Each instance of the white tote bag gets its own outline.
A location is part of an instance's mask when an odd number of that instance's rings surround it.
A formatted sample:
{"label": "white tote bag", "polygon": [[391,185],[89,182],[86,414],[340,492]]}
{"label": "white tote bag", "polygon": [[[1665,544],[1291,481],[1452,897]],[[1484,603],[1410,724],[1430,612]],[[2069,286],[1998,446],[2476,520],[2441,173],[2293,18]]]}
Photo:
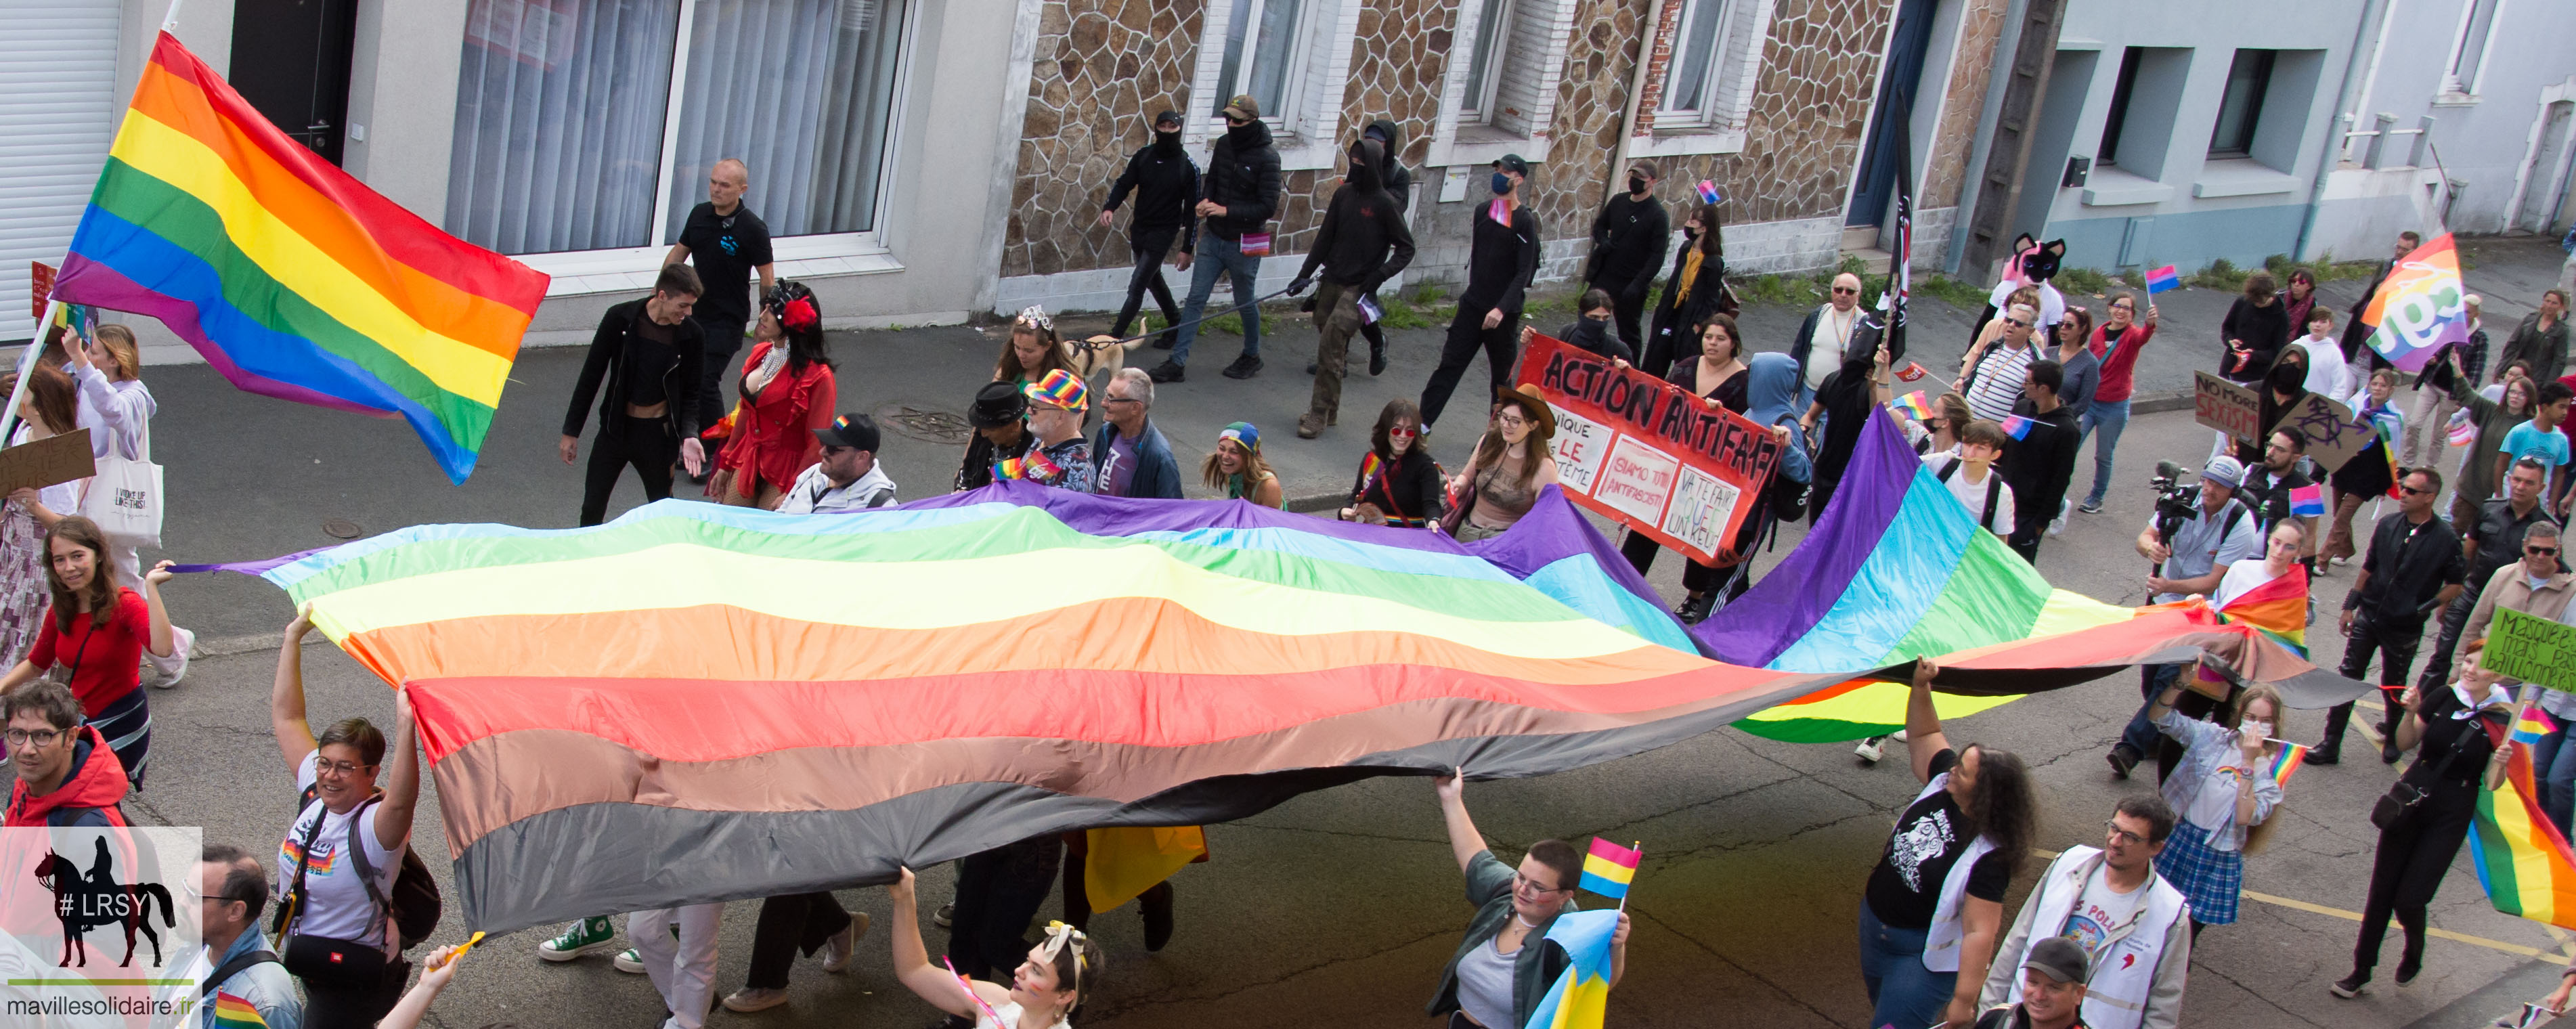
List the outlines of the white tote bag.
{"label": "white tote bag", "polygon": [[81,502],[79,513],[96,523],[115,545],[158,548],[165,508],[162,467],[152,462],[148,420],[141,433],[140,459],[128,459],[111,440],[108,456],[95,461],[96,472]]}

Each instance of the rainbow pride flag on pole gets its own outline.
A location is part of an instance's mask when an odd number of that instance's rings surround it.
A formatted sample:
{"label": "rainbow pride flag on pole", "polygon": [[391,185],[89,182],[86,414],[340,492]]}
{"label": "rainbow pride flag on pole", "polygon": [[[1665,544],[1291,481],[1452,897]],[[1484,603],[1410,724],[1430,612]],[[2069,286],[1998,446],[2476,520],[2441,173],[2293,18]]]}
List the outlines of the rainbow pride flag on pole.
{"label": "rainbow pride flag on pole", "polygon": [[1595,836],[1582,867],[1580,888],[1608,898],[1620,899],[1625,897],[1642,857],[1640,850],[1625,847]]}
{"label": "rainbow pride flag on pole", "polygon": [[2446,232],[2411,251],[2387,276],[2362,314],[2362,321],[2373,329],[2367,343],[2401,371],[2417,373],[2447,344],[2468,342],[2470,331],[2463,300],[2466,295],[2452,235]]}
{"label": "rainbow pride flag on pole", "polygon": [[2497,911],[2569,929],[2576,929],[2576,858],[2572,858],[2568,841],[2542,812],[2527,747],[2512,745],[2504,788],[2479,791],[2470,840],[2472,859],[2482,885]]}
{"label": "rainbow pride flag on pole", "polygon": [[1532,1029],[1598,1029],[1605,1024],[1612,940],[1620,912],[1613,910],[1571,912],[1556,917],[1545,938],[1562,945],[1572,961],[1532,1011],[1526,1025]]}
{"label": "rainbow pride flag on pole", "polygon": [[56,283],[55,298],[154,316],[187,341],[237,388],[282,399],[409,421],[452,481],[461,482],[472,472],[520,342],[550,279],[518,262],[457,240],[379,194],[284,135],[166,31],[159,36]]}

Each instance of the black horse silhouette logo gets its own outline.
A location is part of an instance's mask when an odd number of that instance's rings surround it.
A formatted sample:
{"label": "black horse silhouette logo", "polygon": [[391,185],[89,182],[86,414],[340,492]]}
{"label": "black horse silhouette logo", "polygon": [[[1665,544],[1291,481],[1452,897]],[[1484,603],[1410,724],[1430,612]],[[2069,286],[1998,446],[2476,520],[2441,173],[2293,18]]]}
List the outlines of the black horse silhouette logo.
{"label": "black horse silhouette logo", "polygon": [[176,928],[172,897],[162,885],[151,883],[119,884],[113,877],[113,863],[106,838],[96,839],[96,854],[89,872],[85,876],[70,859],[52,851],[39,861],[33,874],[54,896],[54,911],[63,928],[65,950],[59,967],[86,967],[86,934],[94,928],[122,925],[128,950],[119,967],[128,967],[135,953],[137,929],[149,940],[154,950],[153,968],[163,965],[159,936],[149,923],[150,902],[157,899],[165,927]]}

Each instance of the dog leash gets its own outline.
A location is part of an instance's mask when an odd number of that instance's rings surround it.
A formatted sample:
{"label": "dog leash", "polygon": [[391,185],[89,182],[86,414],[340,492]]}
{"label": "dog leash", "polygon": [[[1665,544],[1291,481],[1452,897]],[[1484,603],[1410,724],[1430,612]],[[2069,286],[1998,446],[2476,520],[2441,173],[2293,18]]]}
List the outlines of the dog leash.
{"label": "dog leash", "polygon": [[1094,337],[1090,340],[1074,342],[1070,344],[1086,352],[1102,350],[1142,340],[1243,311],[1259,304],[1288,294],[1288,287],[1283,288],[1230,308],[1210,313],[1203,313],[1200,318],[1118,339],[1104,340]]}

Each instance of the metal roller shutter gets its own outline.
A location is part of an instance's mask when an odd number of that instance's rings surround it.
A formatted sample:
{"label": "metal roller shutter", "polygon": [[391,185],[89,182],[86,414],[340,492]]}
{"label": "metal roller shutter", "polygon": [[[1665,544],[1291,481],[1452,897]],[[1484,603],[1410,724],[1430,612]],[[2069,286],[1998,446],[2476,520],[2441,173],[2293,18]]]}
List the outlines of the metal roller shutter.
{"label": "metal roller shutter", "polygon": [[7,26],[7,44],[0,47],[0,183],[0,338],[28,338],[35,324],[29,308],[27,269],[31,259],[58,266],[106,157],[116,125],[117,58],[121,3],[116,0],[0,0],[0,25]]}

